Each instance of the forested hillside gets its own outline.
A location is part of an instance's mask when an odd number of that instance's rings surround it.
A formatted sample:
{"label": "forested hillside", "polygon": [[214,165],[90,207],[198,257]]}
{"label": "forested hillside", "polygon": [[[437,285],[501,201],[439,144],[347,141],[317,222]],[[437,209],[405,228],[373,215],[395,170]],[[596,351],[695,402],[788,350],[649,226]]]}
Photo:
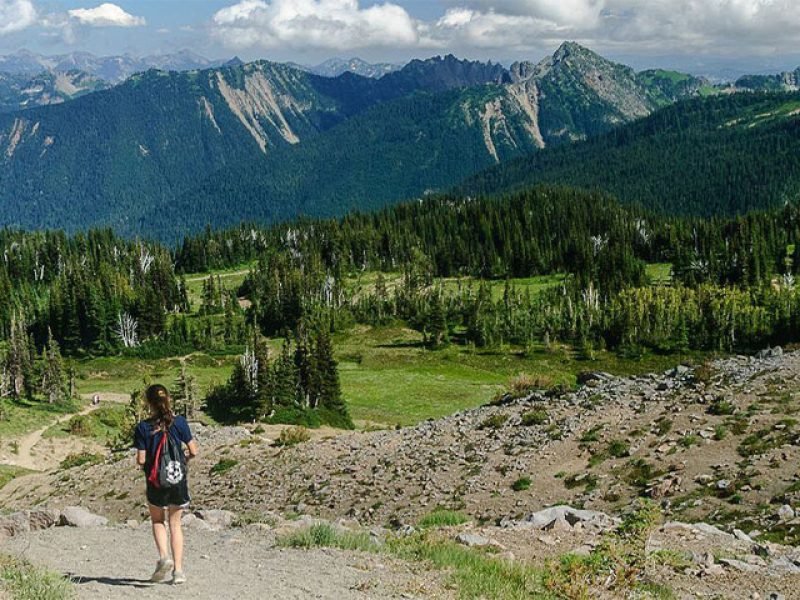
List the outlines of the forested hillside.
{"label": "forested hillside", "polygon": [[737,94],[690,100],[664,109],[647,118],[582,143],[546,150],[493,167],[466,182],[458,190],[468,194],[490,194],[546,182],[601,189],[613,194],[623,201],[670,213],[708,216],[745,213],[750,210],[777,206],[796,199],[800,186],[800,95],[783,93],[773,95]]}
{"label": "forested hillside", "polygon": [[488,166],[546,146],[585,138],[642,116],[680,96],[698,94],[699,79],[644,75],[609,61],[576,44],[567,43],[540,64],[521,63],[508,70],[497,64],[465,61],[449,56],[414,62],[377,80],[346,73],[336,78],[321,77],[283,65],[265,62],[183,73],[152,71],[135,76],[120,86],[60,106],[34,109],[0,116],[0,223],[30,227],[61,227],[73,231],[96,225],[110,226],[121,233],[173,239],[210,223],[233,224],[244,218],[273,221],[303,214],[322,216],[343,214],[353,208],[372,208],[443,189]]}

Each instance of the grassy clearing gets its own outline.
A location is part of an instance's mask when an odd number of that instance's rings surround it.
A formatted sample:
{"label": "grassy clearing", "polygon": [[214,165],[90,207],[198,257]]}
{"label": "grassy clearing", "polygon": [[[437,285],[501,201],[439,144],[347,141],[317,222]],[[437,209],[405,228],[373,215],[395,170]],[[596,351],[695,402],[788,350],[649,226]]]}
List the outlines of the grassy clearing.
{"label": "grassy clearing", "polygon": [[125,424],[125,420],[127,407],[122,404],[104,406],[86,415],[75,416],[68,420],[49,428],[42,437],[49,438],[61,438],[73,435],[94,440],[101,444],[105,444],[117,438]]}
{"label": "grassy clearing", "polygon": [[14,600],[67,600],[75,597],[74,591],[69,581],[60,575],[34,566],[20,559],[6,555],[0,554],[0,592],[7,591]]}
{"label": "grassy clearing", "polygon": [[215,270],[209,273],[197,273],[187,274],[185,278],[188,296],[193,309],[197,310],[202,303],[202,293],[203,285],[209,276],[219,277],[223,284],[228,289],[235,290],[240,286],[246,277],[250,270],[255,265],[247,264],[243,264],[233,268],[222,270]]}
{"label": "grassy clearing", "polygon": [[384,552],[402,559],[426,563],[437,569],[449,571],[452,582],[457,586],[460,597],[467,599],[486,599],[509,600],[550,597],[541,586],[542,576],[539,571],[521,563],[514,563],[494,557],[480,550],[470,549],[439,538],[433,533],[424,533],[400,539],[390,539],[386,545],[379,545],[365,533],[340,531],[328,524],[320,524],[279,538],[278,543],[285,547],[304,549],[322,547],[371,552]]}
{"label": "grassy clearing", "polygon": [[335,340],[344,397],[348,401],[352,417],[358,422],[411,425],[430,418],[437,418],[487,403],[517,375],[524,372],[530,379],[573,386],[579,372],[586,369],[601,370],[622,375],[662,371],[691,356],[666,356],[647,354],[637,359],[622,358],[613,353],[597,351],[595,361],[578,360],[570,350],[549,351],[541,347],[526,355],[514,349],[487,351],[452,345],[442,350],[430,351],[423,347],[421,334],[398,325],[376,328],[361,326],[337,335]]}
{"label": "grassy clearing", "polygon": [[44,402],[35,401],[3,399],[5,418],[0,421],[0,440],[4,440],[41,427],[66,414],[76,412],[79,408],[77,404],[68,402],[67,403],[51,404]]}
{"label": "grassy clearing", "polygon": [[[79,394],[90,394],[95,392],[128,393],[142,387],[144,379],[154,382],[161,382],[169,388],[180,372],[181,356],[164,359],[142,359],[117,356],[88,359],[77,363],[77,374],[76,387]],[[223,382],[229,377],[238,356],[214,356],[203,353],[197,353],[185,358],[187,369],[196,379],[199,390],[203,393],[213,384]]]}
{"label": "grassy clearing", "polygon": [[28,469],[10,465],[0,465],[0,489],[17,477],[31,473]]}
{"label": "grassy clearing", "polygon": [[[546,290],[560,285],[566,277],[564,273],[524,278],[512,278],[508,280],[520,294],[528,293],[533,297]],[[349,290],[357,296],[374,293],[379,274],[375,272],[368,272],[346,280]],[[461,278],[436,278],[435,283],[442,286],[446,291],[455,292],[459,289],[472,285],[475,290],[480,284],[480,280],[470,277]],[[383,273],[382,275],[386,289],[390,293],[403,283],[403,273]],[[498,300],[502,298],[507,280],[499,279],[486,282],[490,285],[493,299]]]}

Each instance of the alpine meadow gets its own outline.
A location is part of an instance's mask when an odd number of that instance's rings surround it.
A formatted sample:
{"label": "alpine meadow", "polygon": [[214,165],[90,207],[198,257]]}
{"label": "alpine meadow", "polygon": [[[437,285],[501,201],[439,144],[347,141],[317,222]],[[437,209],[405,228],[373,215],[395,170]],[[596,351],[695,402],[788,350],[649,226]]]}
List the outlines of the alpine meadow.
{"label": "alpine meadow", "polygon": [[[800,82],[785,48],[772,69],[749,68],[765,55],[753,40],[778,0],[761,0],[757,17],[731,17],[721,5],[715,27],[675,34],[676,18],[653,13],[666,31],[655,35],[647,8],[627,0],[552,2],[369,3],[347,0],[221,2],[193,25],[175,10],[130,2],[86,8],[21,0],[0,2],[0,112],[0,599],[161,598],[167,568],[180,598],[383,599],[800,598]],[[137,441],[143,424],[172,445],[172,426],[185,422],[189,436],[177,440],[192,497],[156,504],[151,494],[162,456]],[[185,528],[187,553],[155,554],[149,531],[183,545],[175,525]],[[722,44],[716,30],[737,23],[741,49]],[[171,47],[182,41],[226,58],[214,59]],[[677,2],[700,24],[704,4]],[[506,29],[500,46],[488,34],[499,22]],[[198,0],[185,13],[199,13],[215,3]],[[151,556],[159,561],[152,579],[145,578]],[[717,50],[728,70],[712,70]]]}

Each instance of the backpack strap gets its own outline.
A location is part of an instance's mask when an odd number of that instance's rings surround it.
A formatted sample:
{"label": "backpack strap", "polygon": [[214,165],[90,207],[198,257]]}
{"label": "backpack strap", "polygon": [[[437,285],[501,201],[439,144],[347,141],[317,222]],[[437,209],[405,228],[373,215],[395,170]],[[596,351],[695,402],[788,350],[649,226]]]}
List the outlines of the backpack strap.
{"label": "backpack strap", "polygon": [[159,476],[159,472],[161,457],[163,454],[168,434],[168,431],[163,431],[162,436],[158,444],[148,476],[147,481],[155,487],[160,487]]}

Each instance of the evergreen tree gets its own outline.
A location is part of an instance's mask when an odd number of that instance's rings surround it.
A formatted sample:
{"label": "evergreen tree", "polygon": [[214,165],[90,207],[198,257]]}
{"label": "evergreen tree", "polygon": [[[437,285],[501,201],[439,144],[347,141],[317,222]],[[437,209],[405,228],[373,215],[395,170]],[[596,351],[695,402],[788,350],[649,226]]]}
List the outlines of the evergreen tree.
{"label": "evergreen tree", "polygon": [[64,401],[70,394],[67,384],[63,362],[58,344],[53,337],[51,332],[49,334],[47,344],[42,354],[42,366],[41,386],[42,392],[49,403],[54,404]]}

